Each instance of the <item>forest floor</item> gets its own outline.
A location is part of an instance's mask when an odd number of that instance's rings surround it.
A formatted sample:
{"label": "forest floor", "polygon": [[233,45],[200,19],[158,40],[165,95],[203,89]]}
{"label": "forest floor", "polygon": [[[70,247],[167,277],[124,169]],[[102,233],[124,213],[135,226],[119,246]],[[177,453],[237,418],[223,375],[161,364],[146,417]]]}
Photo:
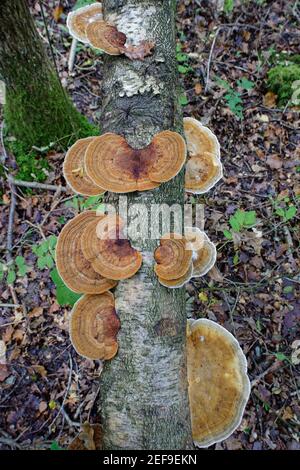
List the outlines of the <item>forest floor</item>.
{"label": "forest floor", "polygon": [[[299,12],[292,1],[249,1],[227,13],[218,14],[210,9],[207,1],[181,0],[178,9],[178,45],[177,56],[183,91],[181,98],[184,116],[194,116],[212,129],[219,138],[225,179],[206,195],[187,199],[205,205],[205,229],[218,248],[217,269],[204,278],[190,282],[187,287],[189,315],[211,318],[223,325],[237,337],[247,357],[252,390],[242,423],[232,437],[217,445],[215,449],[300,449],[299,365],[300,361],[299,244],[299,166],[299,107],[279,106],[273,93],[267,94],[266,78],[275,56],[280,53],[299,54]],[[53,260],[53,244],[64,223],[82,208],[91,207],[95,200],[85,200],[69,193],[34,190],[30,192],[20,187],[17,192],[13,240],[17,274],[13,284],[1,283],[0,339],[5,346],[0,366],[0,449],[66,447],[84,421],[95,422],[101,363],[82,359],[71,347],[68,332],[69,307],[62,307],[58,304],[55,287],[50,276]],[[63,11],[56,8],[58,1],[47,1],[46,17],[56,59],[62,81],[80,111],[97,124],[101,110],[102,55],[83,45],[79,48],[73,73],[69,76],[67,66],[71,41],[65,26],[66,16],[74,1],[62,1]],[[49,164],[46,183],[64,185],[62,170],[63,154],[52,151],[46,153]],[[11,195],[8,185],[4,181],[0,215],[0,246],[5,250]],[[45,30],[38,2],[32,2],[32,8],[43,42],[47,43]],[[244,223],[238,210],[251,211],[251,224]],[[2,305],[12,303],[18,306],[8,308]],[[38,253],[33,247],[41,247]]]}

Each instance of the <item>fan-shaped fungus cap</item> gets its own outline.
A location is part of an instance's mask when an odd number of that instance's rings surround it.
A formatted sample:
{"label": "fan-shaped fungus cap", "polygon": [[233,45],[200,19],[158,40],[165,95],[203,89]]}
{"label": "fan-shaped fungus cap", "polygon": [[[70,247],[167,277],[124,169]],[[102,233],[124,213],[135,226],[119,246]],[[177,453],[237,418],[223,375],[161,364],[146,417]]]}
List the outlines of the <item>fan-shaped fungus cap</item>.
{"label": "fan-shaped fungus cap", "polygon": [[85,43],[89,43],[86,33],[87,26],[93,21],[103,18],[102,13],[102,3],[94,3],[77,9],[69,13],[67,19],[67,26],[71,35],[78,40]]}
{"label": "fan-shaped fungus cap", "polygon": [[89,145],[94,139],[94,137],[87,137],[89,138],[80,139],[69,149],[66,155],[63,166],[63,173],[66,180],[68,184],[74,192],[82,195],[89,196],[93,196],[102,194],[106,191],[104,189],[98,186],[88,177],[84,168],[84,158],[86,150]]}
{"label": "fan-shaped fungus cap", "polygon": [[187,331],[187,361],[188,385],[193,439],[196,446],[207,447],[229,437],[240,424],[250,392],[250,384],[247,374],[247,362],[237,340],[226,329],[214,322],[206,319],[188,320]]}
{"label": "fan-shaped fungus cap", "polygon": [[157,134],[153,139],[150,145],[143,149],[134,149],[126,142],[125,138],[119,135],[111,133],[107,133],[97,138],[89,145],[85,155],[85,165],[87,173],[94,183],[112,192],[121,193],[137,191],[142,191],[155,188],[162,182],[168,181],[174,177],[181,169],[186,159],[186,148],[184,140],[178,133],[170,131],[164,131]]}
{"label": "fan-shaped fungus cap", "polygon": [[160,280],[164,280],[168,281],[173,280],[177,280],[186,275],[190,268],[192,261],[192,251],[186,249],[186,239],[179,234],[171,233],[163,236],[160,241],[160,246],[154,251],[154,258],[156,262],[154,270]]}
{"label": "fan-shaped fungus cap", "polygon": [[89,42],[92,46],[105,52],[110,55],[119,55],[123,52],[126,39],[126,35],[118,30],[116,27],[100,19],[87,24],[86,33]]}
{"label": "fan-shaped fungus cap", "polygon": [[89,359],[109,360],[116,355],[118,349],[118,345],[116,337],[120,327],[120,321],[115,310],[114,296],[109,291],[99,295],[85,295],[78,300],[73,308],[70,319],[70,337],[73,345],[78,354]]}
{"label": "fan-shaped fungus cap", "polygon": [[116,282],[110,279],[106,279],[94,270],[90,262],[85,258],[81,249],[81,239],[83,231],[88,223],[94,220],[99,221],[95,211],[87,211],[75,217],[67,223],[59,235],[56,248],[56,266],[61,277],[67,286],[73,291],[77,293],[100,294],[116,286]]}
{"label": "fan-shaped fungus cap", "polygon": [[[92,265],[95,270],[105,277],[109,274],[109,278],[117,280],[126,279],[131,277],[140,269],[142,262],[142,254],[130,246],[129,240],[123,238],[122,229],[122,221],[114,216],[106,216],[99,220],[95,220],[88,224],[85,229],[81,238],[81,246],[85,257]],[[101,238],[98,237],[101,233]]]}
{"label": "fan-shaped fungus cap", "polygon": [[169,280],[164,279],[160,277],[158,277],[158,279],[161,285],[168,288],[178,288],[182,287],[187,283],[189,282],[193,275],[193,267],[192,263],[191,263],[187,272],[182,276],[180,278]]}
{"label": "fan-shaped fungus cap", "polygon": [[210,189],[223,177],[223,171],[220,159],[220,147],[217,138],[207,127],[203,126],[200,122],[193,118],[184,118],[184,130],[188,148],[189,156],[186,166],[185,185],[186,191],[198,194],[206,193]]}
{"label": "fan-shaped fungus cap", "polygon": [[185,237],[188,242],[188,248],[193,249],[193,277],[201,277],[205,275],[214,265],[216,261],[217,255],[216,247],[213,242],[211,242],[209,238],[205,232],[196,227],[185,227]]}

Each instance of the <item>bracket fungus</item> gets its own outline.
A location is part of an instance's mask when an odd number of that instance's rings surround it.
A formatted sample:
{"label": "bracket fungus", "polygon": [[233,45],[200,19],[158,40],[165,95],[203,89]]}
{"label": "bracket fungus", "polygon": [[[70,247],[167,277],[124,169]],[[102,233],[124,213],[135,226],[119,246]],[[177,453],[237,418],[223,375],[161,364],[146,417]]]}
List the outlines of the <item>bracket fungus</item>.
{"label": "bracket fungus", "polygon": [[86,33],[87,27],[90,23],[96,20],[103,20],[102,9],[102,4],[98,2],[85,6],[77,9],[69,13],[67,19],[67,26],[71,35],[76,39],[84,43],[90,43]]}
{"label": "bracket fungus", "polygon": [[237,340],[224,328],[211,320],[201,319],[197,320],[188,320],[187,329],[187,357],[188,385],[193,439],[196,446],[201,447],[207,447],[228,438],[239,426],[250,394],[250,384],[247,372],[247,362]]}
{"label": "bracket fungus", "polygon": [[70,337],[73,345],[78,354],[89,359],[96,360],[108,360],[112,358],[116,355],[118,349],[117,334],[120,328],[120,321],[115,310],[115,303],[113,294],[108,292],[98,295],[85,295],[78,300],[73,308],[70,319]]}
{"label": "bracket fungus", "polygon": [[87,211],[78,215],[67,223],[59,235],[56,250],[56,265],[59,273],[65,284],[73,291],[77,293],[94,294],[100,294],[116,286],[118,282],[104,277],[94,270],[90,262],[85,258],[81,248],[81,238],[86,225],[95,220],[99,221],[95,211]]}
{"label": "bracket fungus", "polygon": [[212,133],[210,129],[204,126],[197,120],[189,117],[188,117],[184,119],[184,131],[186,139],[189,156],[186,164],[185,185],[185,191],[197,194],[203,194],[210,190],[223,176],[223,170],[220,158],[220,146],[216,136]]}
{"label": "bracket fungus", "polygon": [[196,227],[185,227],[185,237],[188,242],[188,247],[193,250],[193,255],[192,259],[193,265],[193,272],[192,277],[201,277],[208,273],[207,272],[211,270],[214,265],[216,261],[217,256],[217,252],[216,248],[214,244],[209,238],[205,232]]}
{"label": "bracket fungus", "polygon": [[122,280],[132,277],[140,269],[142,262],[142,254],[138,251],[131,247],[130,241],[124,238],[122,230],[122,222],[119,217],[111,216],[105,216],[99,220],[92,220],[86,227],[81,238],[81,245],[84,256],[91,264],[94,270],[103,276],[116,280]]}
{"label": "bracket fungus", "polygon": [[89,145],[85,154],[85,167],[88,175],[94,183],[108,191],[119,193],[123,193],[137,191],[142,191],[157,188],[159,184],[170,180],[178,174],[185,163],[186,157],[186,147],[185,142],[181,135],[175,132],[166,130],[156,134],[149,145],[145,148],[141,149],[133,149],[122,136],[112,133],[107,133],[95,138]]}
{"label": "bracket fungus", "polygon": [[69,149],[66,155],[63,166],[63,173],[67,183],[75,193],[80,194],[86,196],[93,196],[102,194],[106,191],[104,189],[96,185],[87,175],[84,166],[84,158],[86,150],[89,145],[94,139],[94,137],[87,137],[89,138],[80,139]]}
{"label": "bracket fungus", "polygon": [[86,30],[86,34],[89,42],[92,46],[105,52],[110,55],[120,55],[124,50],[126,39],[126,35],[118,30],[116,27],[106,22],[101,19],[88,23]]}
{"label": "bracket fungus", "polygon": [[167,287],[174,287],[172,288],[180,287],[186,283],[191,278],[192,272],[192,251],[187,249],[187,243],[184,237],[175,233],[171,233],[163,236],[160,241],[160,246],[154,251],[154,258],[156,262],[154,269],[160,283]]}

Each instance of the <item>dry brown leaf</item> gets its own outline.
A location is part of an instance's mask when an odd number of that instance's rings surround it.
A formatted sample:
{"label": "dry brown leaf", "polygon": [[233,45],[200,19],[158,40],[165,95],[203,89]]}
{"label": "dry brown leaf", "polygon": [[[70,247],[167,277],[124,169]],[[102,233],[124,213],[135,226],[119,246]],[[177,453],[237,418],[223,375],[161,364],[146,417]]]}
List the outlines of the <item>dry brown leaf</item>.
{"label": "dry brown leaf", "polygon": [[264,97],[264,101],[263,99],[264,105],[268,108],[273,108],[276,106],[277,96],[276,94],[270,91],[269,93],[268,91]]}
{"label": "dry brown leaf", "polygon": [[41,307],[35,307],[30,313],[29,311],[28,317],[31,318],[38,317],[43,314],[43,308]]}
{"label": "dry brown leaf", "polygon": [[145,57],[151,55],[153,49],[155,45],[154,42],[150,41],[141,41],[141,42],[138,46],[133,46],[129,45],[124,47],[124,54],[129,58],[133,60],[144,60]]}
{"label": "dry brown leaf", "polygon": [[37,373],[43,377],[46,377],[47,375],[47,371],[44,366],[38,365],[32,365],[31,368]]}
{"label": "dry brown leaf", "polygon": [[53,11],[53,17],[56,22],[58,22],[60,20],[61,16],[62,15],[64,10],[63,9],[62,5],[59,4],[58,7],[57,5]]}
{"label": "dry brown leaf", "polygon": [[195,92],[196,95],[200,95],[202,93],[202,89],[203,89],[202,85],[198,82],[199,83],[196,83],[194,88]]}
{"label": "dry brown leaf", "polygon": [[282,167],[283,163],[281,159],[278,155],[274,154],[268,156],[266,161],[268,165],[271,169],[279,169]]}
{"label": "dry brown leaf", "polygon": [[6,364],[0,364],[0,382],[3,382],[10,374],[10,372],[9,372],[7,367]]}
{"label": "dry brown leaf", "polygon": [[42,413],[47,410],[48,406],[46,402],[45,401],[41,401],[43,402],[40,402],[39,407],[39,412]]}

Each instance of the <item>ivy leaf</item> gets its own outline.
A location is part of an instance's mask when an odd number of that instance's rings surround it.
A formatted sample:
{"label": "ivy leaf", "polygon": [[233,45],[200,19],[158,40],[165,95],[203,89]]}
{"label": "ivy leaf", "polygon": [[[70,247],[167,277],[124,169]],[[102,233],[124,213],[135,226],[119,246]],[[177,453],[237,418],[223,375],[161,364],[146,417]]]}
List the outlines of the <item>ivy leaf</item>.
{"label": "ivy leaf", "polygon": [[249,90],[253,88],[254,86],[253,82],[252,82],[244,77],[241,77],[243,78],[237,81],[238,86],[246,90]]}
{"label": "ivy leaf", "polygon": [[230,231],[228,230],[224,230],[223,233],[226,239],[227,238],[228,240],[232,240],[233,238],[233,237]]}
{"label": "ivy leaf", "polygon": [[15,282],[16,278],[16,274],[14,270],[10,269],[12,270],[9,270],[7,277],[7,284],[11,285]]}
{"label": "ivy leaf", "polygon": [[51,272],[50,274],[51,278],[54,283],[56,287],[56,295],[57,301],[59,305],[64,306],[68,305],[73,306],[75,303],[81,296],[80,294],[77,294],[72,291],[65,285],[58,272],[56,268],[54,268]]}
{"label": "ivy leaf", "polygon": [[256,223],[256,212],[254,211],[248,211],[244,213],[244,225],[247,227],[251,227],[255,225]]}
{"label": "ivy leaf", "polygon": [[285,219],[286,221],[290,220],[296,215],[297,211],[297,210],[296,206],[293,206],[293,205],[289,207],[285,213]]}

